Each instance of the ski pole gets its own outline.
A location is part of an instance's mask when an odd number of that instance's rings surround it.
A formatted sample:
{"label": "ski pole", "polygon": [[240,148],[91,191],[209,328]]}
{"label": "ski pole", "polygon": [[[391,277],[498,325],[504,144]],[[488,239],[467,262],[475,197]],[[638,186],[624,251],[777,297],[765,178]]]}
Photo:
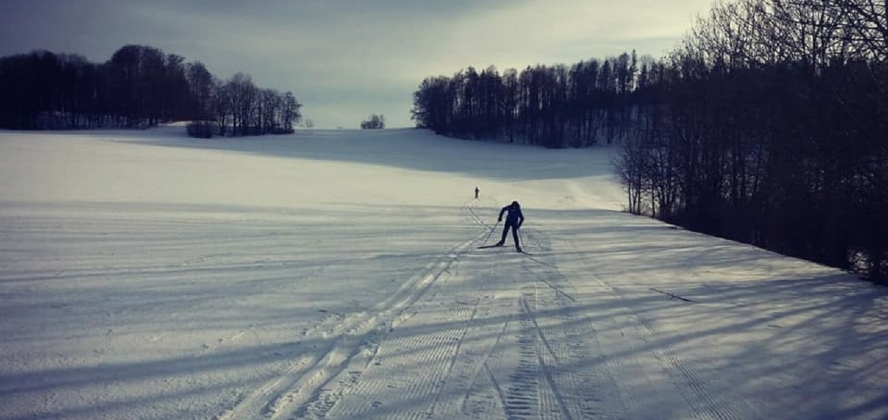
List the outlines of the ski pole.
{"label": "ski pole", "polygon": [[491,229],[487,236],[482,243],[485,245],[492,234],[496,229],[500,221],[498,220],[497,222]]}

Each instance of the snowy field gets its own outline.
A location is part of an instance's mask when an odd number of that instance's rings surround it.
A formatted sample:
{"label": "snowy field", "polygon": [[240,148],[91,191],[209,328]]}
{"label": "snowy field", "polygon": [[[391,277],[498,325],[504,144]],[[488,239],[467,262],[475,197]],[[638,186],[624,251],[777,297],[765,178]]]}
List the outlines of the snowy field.
{"label": "snowy field", "polygon": [[[420,130],[301,131],[293,136],[203,140],[187,138],[181,126],[138,132],[0,133],[0,419],[673,419],[888,419],[888,292],[839,271],[622,213],[623,194],[610,174],[611,149],[553,150],[445,139]],[[527,219],[522,234],[526,255],[511,248],[477,249],[498,240],[497,211],[513,200],[520,201]]]}

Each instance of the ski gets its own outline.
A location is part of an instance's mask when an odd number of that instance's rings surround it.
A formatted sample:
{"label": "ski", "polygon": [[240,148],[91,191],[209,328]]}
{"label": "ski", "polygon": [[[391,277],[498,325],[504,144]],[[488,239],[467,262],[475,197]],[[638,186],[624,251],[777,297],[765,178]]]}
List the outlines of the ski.
{"label": "ski", "polygon": [[[479,249],[497,248],[504,247],[504,245],[484,245],[486,246],[482,246],[476,247]],[[533,254],[531,254],[523,250],[517,251],[516,249],[516,252],[524,254],[529,256]]]}

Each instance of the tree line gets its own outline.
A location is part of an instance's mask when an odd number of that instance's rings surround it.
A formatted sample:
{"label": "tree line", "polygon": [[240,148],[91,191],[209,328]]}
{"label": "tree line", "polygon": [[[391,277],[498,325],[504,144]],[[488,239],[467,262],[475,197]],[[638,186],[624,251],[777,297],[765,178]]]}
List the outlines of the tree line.
{"label": "tree line", "polygon": [[492,65],[479,73],[473,66],[459,71],[452,76],[426,77],[414,94],[412,117],[418,127],[431,129],[437,133],[467,139],[506,139],[513,142],[557,148],[590,146],[602,138],[611,141],[628,135],[636,86],[647,83],[648,67],[654,61],[648,56],[639,60],[634,51],[601,61],[592,59],[571,65],[543,65],[529,66],[520,72],[511,68],[501,73]]}
{"label": "tree line", "polygon": [[873,280],[888,281],[888,106],[888,30],[885,5],[863,0],[742,0],[715,6],[708,17],[700,19],[681,45],[657,66],[655,82],[641,100],[637,135],[627,142],[618,169],[628,194],[630,212],[648,213],[683,226],[841,268],[866,271]]}
{"label": "tree line", "polygon": [[188,129],[190,133],[206,137],[215,134],[236,136],[292,132],[292,127],[301,120],[300,105],[291,92],[281,93],[275,90],[256,87],[249,75],[238,73],[226,81],[218,79],[200,62],[186,63],[184,58],[175,54],[166,54],[158,48],[139,45],[126,45],[119,49],[105,63],[93,63],[77,54],[58,54],[47,51],[37,51],[0,58],[0,127],[10,129],[74,129],[112,127],[141,128],[174,121],[201,121]]}
{"label": "tree line", "polygon": [[627,194],[628,211],[648,215],[677,225],[840,268],[861,271],[877,282],[888,282],[888,52],[888,1],[856,0],[739,0],[714,5],[709,15],[698,20],[677,48],[662,58],[634,60],[634,53],[597,64],[596,59],[569,66],[529,67],[518,75],[512,69],[499,76],[492,67],[478,75],[471,68],[449,77],[427,77],[414,95],[413,115],[417,125],[457,137],[515,141],[552,147],[581,147],[595,144],[598,138],[619,139],[622,149],[615,167]]}

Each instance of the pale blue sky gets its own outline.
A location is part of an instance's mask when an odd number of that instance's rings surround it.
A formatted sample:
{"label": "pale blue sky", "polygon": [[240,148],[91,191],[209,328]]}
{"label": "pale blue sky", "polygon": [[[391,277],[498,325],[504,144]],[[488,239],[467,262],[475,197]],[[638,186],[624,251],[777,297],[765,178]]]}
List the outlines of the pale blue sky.
{"label": "pale blue sky", "polygon": [[448,74],[472,65],[480,70],[494,64],[500,70],[538,64],[571,64],[587,58],[604,58],[633,50],[658,57],[672,49],[700,15],[707,14],[713,0],[289,0],[0,0],[0,57],[42,48],[55,52],[78,53],[95,62],[104,62],[125,43],[147,45],[184,56],[189,61],[201,61],[217,76],[225,80],[239,70],[251,75],[258,86],[292,91],[303,105],[303,115],[314,120],[316,128],[357,128],[361,120],[373,113],[385,115],[389,127],[412,126],[409,115],[414,90],[426,76]]}

